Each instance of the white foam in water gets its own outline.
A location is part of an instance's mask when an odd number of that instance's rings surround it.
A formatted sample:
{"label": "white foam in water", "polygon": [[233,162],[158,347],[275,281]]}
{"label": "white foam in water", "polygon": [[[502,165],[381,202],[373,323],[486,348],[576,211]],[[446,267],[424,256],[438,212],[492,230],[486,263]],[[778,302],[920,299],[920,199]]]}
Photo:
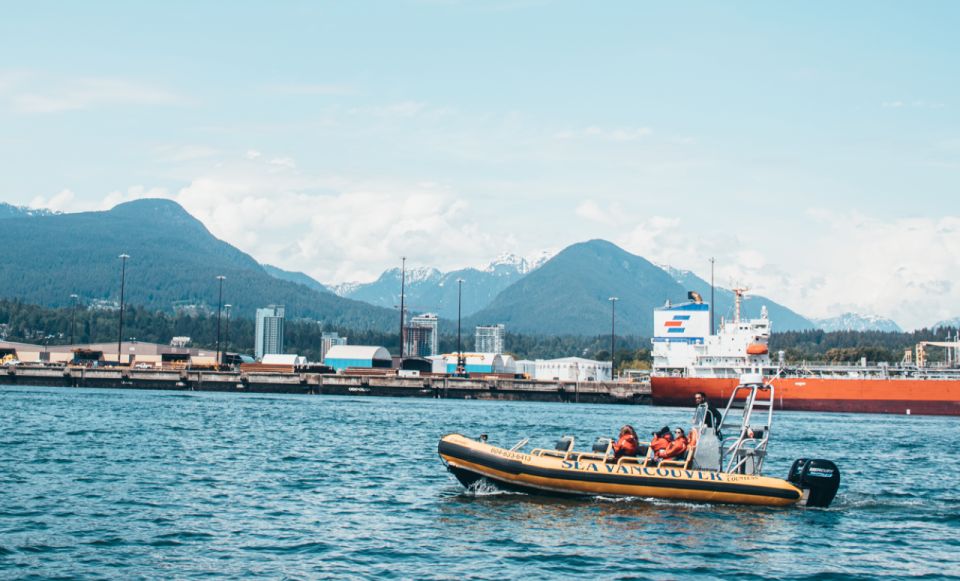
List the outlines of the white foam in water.
{"label": "white foam in water", "polygon": [[480,479],[475,482],[465,489],[467,494],[475,496],[495,496],[500,495],[519,494],[512,492],[503,490],[490,483],[490,482],[484,479]]}

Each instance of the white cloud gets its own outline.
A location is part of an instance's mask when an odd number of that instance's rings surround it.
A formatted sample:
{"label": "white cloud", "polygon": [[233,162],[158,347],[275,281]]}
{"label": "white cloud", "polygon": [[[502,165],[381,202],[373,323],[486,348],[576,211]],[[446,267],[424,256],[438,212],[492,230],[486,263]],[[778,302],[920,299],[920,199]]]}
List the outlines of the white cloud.
{"label": "white cloud", "polygon": [[554,134],[554,138],[560,140],[585,139],[595,139],[616,142],[625,142],[636,141],[653,134],[653,130],[647,127],[636,127],[604,128],[592,125],[581,129],[566,130],[560,131]]}
{"label": "white cloud", "polygon": [[64,188],[63,190],[49,198],[42,196],[38,196],[32,199],[28,206],[35,208],[42,208],[60,212],[69,211],[75,211],[75,201],[76,197],[73,191]]}
{"label": "white cloud", "polygon": [[139,106],[178,105],[187,102],[184,97],[164,88],[124,79],[95,77],[53,79],[37,75],[24,74],[13,78],[8,77],[6,82],[0,85],[0,99],[6,100],[12,110],[22,113],[38,114],[90,109],[105,106],[135,105]]}
{"label": "white cloud", "polygon": [[448,269],[487,260],[500,252],[503,240],[479,225],[482,217],[474,217],[468,204],[450,190],[438,184],[426,182],[406,184],[355,184],[334,176],[311,175],[297,170],[295,160],[256,153],[209,167],[176,192],[140,186],[110,193],[93,208],[72,207],[68,209],[105,209],[132,199],[154,197],[172,198],[206,225],[211,232],[264,262],[286,268],[304,271],[322,281],[371,280],[403,255],[415,257],[414,262]]}
{"label": "white cloud", "polygon": [[157,147],[158,161],[169,163],[178,163],[203,159],[218,155],[220,151],[212,147],[202,145],[188,144],[189,145],[166,146]]}
{"label": "white cloud", "polygon": [[280,84],[268,85],[264,87],[265,91],[270,93],[284,95],[325,96],[334,96],[353,95],[357,93],[356,89],[348,85],[342,84],[327,84],[293,83],[291,84]]}

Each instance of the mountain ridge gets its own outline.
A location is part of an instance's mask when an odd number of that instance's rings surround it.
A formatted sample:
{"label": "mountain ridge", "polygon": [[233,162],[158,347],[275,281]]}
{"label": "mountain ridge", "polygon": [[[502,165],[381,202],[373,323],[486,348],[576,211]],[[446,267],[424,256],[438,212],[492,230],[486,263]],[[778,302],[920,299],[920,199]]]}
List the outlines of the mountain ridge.
{"label": "mountain ridge", "polygon": [[251,256],[212,235],[204,225],[175,202],[163,199],[143,199],[120,204],[106,211],[8,218],[0,230],[0,245],[19,249],[0,263],[0,297],[29,298],[32,302],[48,306],[67,306],[71,303],[70,294],[78,294],[85,300],[115,300],[119,294],[120,264],[119,253],[131,255],[126,264],[126,298],[129,303],[166,311],[177,305],[215,306],[218,301],[217,275],[225,275],[224,302],[233,304],[235,316],[252,317],[256,308],[274,304],[285,304],[288,317],[311,317],[326,323],[387,330],[393,327],[394,315],[390,311],[308,288],[302,284],[275,279]]}

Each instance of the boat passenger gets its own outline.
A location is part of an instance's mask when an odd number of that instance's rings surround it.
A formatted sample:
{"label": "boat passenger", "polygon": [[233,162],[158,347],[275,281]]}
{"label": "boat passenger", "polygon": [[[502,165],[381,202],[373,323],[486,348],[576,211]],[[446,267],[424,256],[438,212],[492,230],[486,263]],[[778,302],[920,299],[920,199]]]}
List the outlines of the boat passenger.
{"label": "boat passenger", "polygon": [[625,456],[629,456],[633,457],[637,455],[639,443],[636,433],[633,427],[629,425],[626,425],[621,428],[618,441],[613,446],[615,460]]}
{"label": "boat passenger", "polygon": [[671,432],[669,427],[665,426],[659,431],[652,434],[653,437],[651,441],[650,448],[655,456],[661,451],[667,448],[672,441]]}
{"label": "boat passenger", "polygon": [[678,427],[674,432],[675,436],[673,440],[667,448],[657,453],[657,457],[659,460],[678,459],[687,451],[687,446],[688,442],[683,429]]}
{"label": "boat passenger", "polygon": [[695,395],[695,403],[697,407],[703,404],[707,404],[707,412],[704,421],[705,425],[714,429],[715,432],[719,434],[719,428],[721,421],[721,414],[714,404],[708,400],[704,392],[697,392]]}

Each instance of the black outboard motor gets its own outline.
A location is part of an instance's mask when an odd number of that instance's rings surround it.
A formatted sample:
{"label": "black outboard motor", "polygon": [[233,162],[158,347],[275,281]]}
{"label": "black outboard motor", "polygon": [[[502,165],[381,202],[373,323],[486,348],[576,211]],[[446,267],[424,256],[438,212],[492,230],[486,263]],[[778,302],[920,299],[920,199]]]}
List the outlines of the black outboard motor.
{"label": "black outboard motor", "polygon": [[787,480],[805,492],[805,506],[825,508],[829,506],[836,494],[840,484],[840,472],[837,466],[832,461],[821,459],[798,459],[793,463]]}

